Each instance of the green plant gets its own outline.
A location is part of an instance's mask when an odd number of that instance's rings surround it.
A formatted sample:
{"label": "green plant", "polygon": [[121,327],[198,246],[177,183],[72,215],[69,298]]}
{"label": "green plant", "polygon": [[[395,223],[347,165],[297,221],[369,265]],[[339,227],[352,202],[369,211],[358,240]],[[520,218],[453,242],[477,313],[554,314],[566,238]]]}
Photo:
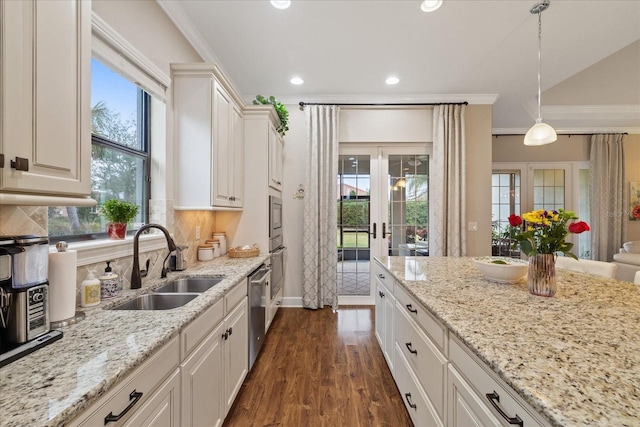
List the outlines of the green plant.
{"label": "green plant", "polygon": [[273,96],[266,98],[261,95],[257,95],[255,100],[253,100],[253,105],[273,105],[279,117],[281,124],[277,129],[278,133],[284,136],[289,129],[288,124],[288,116],[289,114],[287,108],[281,103]]}
{"label": "green plant", "polygon": [[127,223],[133,219],[137,215],[139,207],[132,203],[115,199],[111,199],[106,201],[100,210],[100,214],[106,218],[109,223]]}

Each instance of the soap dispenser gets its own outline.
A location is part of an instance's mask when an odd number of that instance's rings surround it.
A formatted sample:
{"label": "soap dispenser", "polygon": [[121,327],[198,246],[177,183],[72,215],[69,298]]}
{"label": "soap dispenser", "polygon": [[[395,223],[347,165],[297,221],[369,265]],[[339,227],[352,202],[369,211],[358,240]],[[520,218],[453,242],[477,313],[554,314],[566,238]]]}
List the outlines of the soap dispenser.
{"label": "soap dispenser", "polygon": [[93,270],[89,270],[87,277],[81,284],[81,307],[85,308],[95,306],[100,304],[101,283],[99,279],[95,277],[95,273]]}
{"label": "soap dispenser", "polygon": [[108,299],[117,296],[119,290],[118,275],[113,272],[110,266],[111,261],[106,261],[107,267],[106,267],[103,275],[101,275],[99,279],[100,283],[100,295],[101,299]]}

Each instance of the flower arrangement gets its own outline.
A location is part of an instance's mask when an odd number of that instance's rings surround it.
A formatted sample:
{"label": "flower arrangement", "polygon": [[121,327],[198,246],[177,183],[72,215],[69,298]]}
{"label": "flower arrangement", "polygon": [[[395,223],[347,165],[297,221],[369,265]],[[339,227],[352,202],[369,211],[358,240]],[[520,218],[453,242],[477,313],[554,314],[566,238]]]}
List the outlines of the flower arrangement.
{"label": "flower arrangement", "polygon": [[540,254],[553,254],[560,251],[566,256],[578,259],[571,251],[573,244],[564,240],[569,233],[576,234],[591,230],[585,221],[575,221],[579,219],[574,212],[561,209],[550,211],[540,209],[524,213],[521,217],[514,214],[510,215],[508,231],[510,236],[515,240],[514,247],[519,243],[521,251],[529,256]]}

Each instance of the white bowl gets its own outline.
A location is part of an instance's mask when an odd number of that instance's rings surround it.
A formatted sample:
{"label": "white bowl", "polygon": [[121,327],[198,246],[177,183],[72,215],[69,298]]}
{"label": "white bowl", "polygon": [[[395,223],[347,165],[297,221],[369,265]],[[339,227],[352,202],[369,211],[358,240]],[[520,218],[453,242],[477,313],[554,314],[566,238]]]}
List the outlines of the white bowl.
{"label": "white bowl", "polygon": [[[479,270],[484,274],[487,279],[502,283],[513,283],[523,278],[527,274],[528,268],[528,262],[523,260],[505,257],[487,257],[476,257],[473,260]],[[498,264],[491,262],[498,260],[506,262],[508,264]]]}

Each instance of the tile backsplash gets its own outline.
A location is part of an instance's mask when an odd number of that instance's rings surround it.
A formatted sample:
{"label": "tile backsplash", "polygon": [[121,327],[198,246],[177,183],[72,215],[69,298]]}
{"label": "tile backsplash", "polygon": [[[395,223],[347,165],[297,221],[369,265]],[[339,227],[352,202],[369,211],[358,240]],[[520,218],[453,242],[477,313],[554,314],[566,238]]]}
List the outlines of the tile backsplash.
{"label": "tile backsplash", "polygon": [[[150,202],[151,222],[161,224],[168,228],[172,235],[176,244],[189,247],[185,251],[187,266],[192,265],[197,261],[197,248],[200,243],[211,237],[212,231],[225,231],[216,229],[216,213],[212,211],[174,211],[172,201],[162,200],[155,200]],[[48,207],[0,205],[0,235],[18,235],[31,234],[44,236],[48,235]],[[142,268],[146,260],[150,259],[149,277],[157,278],[161,275],[162,263],[167,253],[165,249],[145,253],[140,258]],[[132,255],[122,258],[114,259],[111,265],[114,270],[122,275],[124,289],[130,288],[130,282],[132,262]],[[77,270],[77,302],[79,306],[79,289],[89,270],[94,270],[97,276],[103,273],[107,263],[102,261],[93,264],[80,266]],[[196,230],[198,226],[200,231],[200,238],[196,239]]]}

